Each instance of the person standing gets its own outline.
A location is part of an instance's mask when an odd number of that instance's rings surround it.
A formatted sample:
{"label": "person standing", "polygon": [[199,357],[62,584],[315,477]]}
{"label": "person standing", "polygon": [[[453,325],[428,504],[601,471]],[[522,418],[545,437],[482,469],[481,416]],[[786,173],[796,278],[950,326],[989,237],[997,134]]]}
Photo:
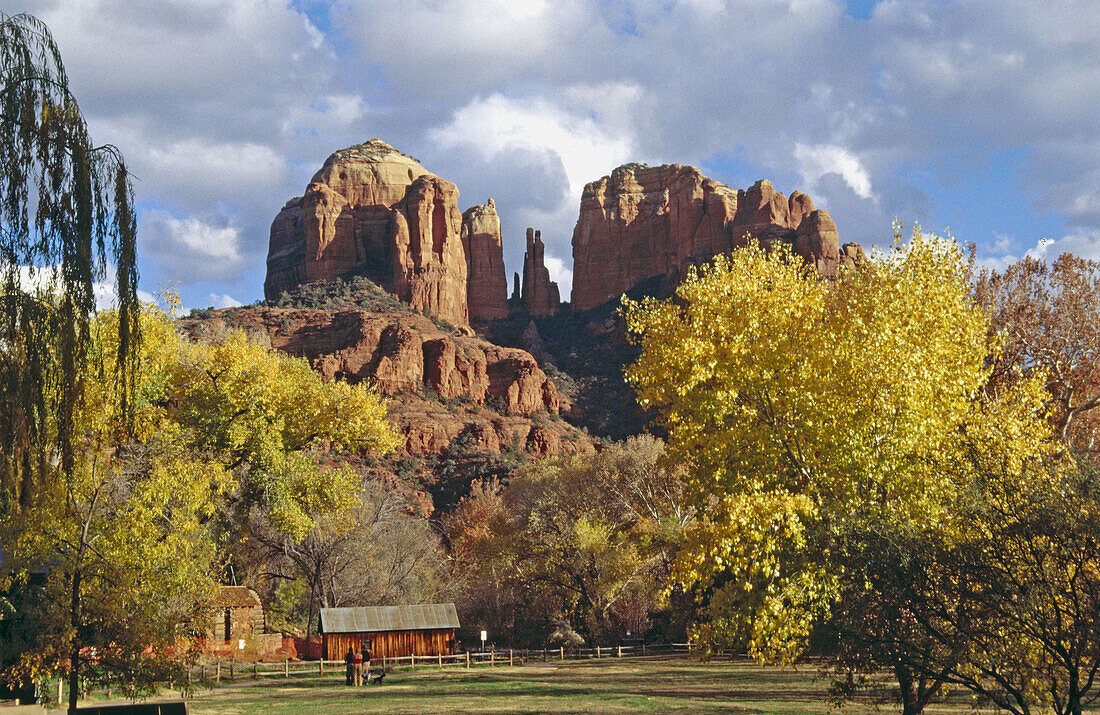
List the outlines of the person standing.
{"label": "person standing", "polygon": [[354,652],[354,685],[358,686],[362,685],[362,656],[361,652]]}
{"label": "person standing", "polygon": [[362,669],[363,683],[369,685],[371,661],[372,657],[369,641],[364,640],[361,653],[363,667]]}
{"label": "person standing", "polygon": [[353,646],[349,645],[349,649],[345,656],[346,672],[346,685],[351,686],[354,684],[355,663]]}

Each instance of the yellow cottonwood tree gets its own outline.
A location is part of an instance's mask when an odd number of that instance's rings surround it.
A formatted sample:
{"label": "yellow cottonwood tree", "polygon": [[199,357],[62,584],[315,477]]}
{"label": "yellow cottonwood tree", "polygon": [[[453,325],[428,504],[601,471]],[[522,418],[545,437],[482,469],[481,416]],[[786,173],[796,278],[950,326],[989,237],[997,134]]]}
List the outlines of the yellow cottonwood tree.
{"label": "yellow cottonwood tree", "polygon": [[233,333],[219,344],[192,343],[177,333],[171,314],[147,305],[140,315],[142,333],[132,407],[123,407],[114,398],[126,373],[116,367],[118,312],[105,312],[91,324],[91,366],[83,375],[85,396],[77,417],[80,437],[73,446],[74,468],[40,493],[40,502],[0,524],[0,541],[10,570],[0,574],[0,589],[19,595],[19,611],[0,634],[0,663],[10,664],[9,677],[27,681],[68,669],[73,708],[80,679],[109,683],[136,696],[174,677],[191,634],[204,631],[204,605],[215,584],[219,507],[228,499],[263,510],[267,519],[291,538],[304,538],[318,518],[333,523],[358,505],[361,476],[349,469],[323,469],[308,451],[321,439],[336,447],[388,451],[398,442],[379,398],[365,387],[323,383],[305,361],[272,351]]}
{"label": "yellow cottonwood tree", "polygon": [[747,643],[751,654],[764,661],[791,662],[804,651],[812,626],[830,613],[844,587],[845,570],[839,551],[848,535],[890,524],[916,524],[949,531],[961,527],[951,506],[969,486],[960,435],[988,432],[1007,453],[1024,458],[1042,454],[1046,428],[1034,417],[1042,403],[1038,381],[1021,380],[1012,393],[982,400],[981,389],[988,377],[988,317],[969,298],[963,251],[952,241],[924,235],[917,227],[907,245],[896,236],[893,248],[829,286],[783,245],[767,249],[753,243],[692,272],[671,301],[626,302],[623,309],[642,354],[627,371],[643,406],[657,409],[669,431],[669,457],[688,466],[695,498],[702,514],[679,555],[677,578],[704,588],[720,576],[723,584],[710,599],[711,622],[698,633],[705,640]]}
{"label": "yellow cottonwood tree", "polygon": [[232,332],[218,343],[180,342],[177,355],[168,371],[164,398],[174,419],[191,429],[205,449],[213,450],[232,471],[246,468],[242,481],[244,504],[262,503],[274,525],[292,537],[303,538],[312,526],[312,515],[345,511],[355,506],[361,477],[349,469],[318,469],[307,449],[322,441],[334,448],[348,450],[369,449],[382,454],[396,448],[400,439],[386,418],[385,405],[368,386],[336,382],[325,384],[305,359],[291,357],[252,341],[241,332]]}

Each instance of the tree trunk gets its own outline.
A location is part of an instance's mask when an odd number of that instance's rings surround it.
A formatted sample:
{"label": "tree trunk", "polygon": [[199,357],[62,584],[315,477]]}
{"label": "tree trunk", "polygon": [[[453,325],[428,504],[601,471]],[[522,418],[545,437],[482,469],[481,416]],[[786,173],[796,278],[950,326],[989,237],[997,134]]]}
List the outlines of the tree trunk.
{"label": "tree trunk", "polygon": [[896,665],[894,669],[899,688],[903,715],[922,715],[924,704],[919,696],[918,689],[914,679],[908,669],[901,665]]}
{"label": "tree trunk", "polygon": [[[309,658],[311,644],[312,626],[316,593],[316,584],[315,580],[311,579],[307,626],[306,637],[306,658]],[[322,651],[322,659],[324,655]]]}
{"label": "tree trunk", "polygon": [[81,572],[78,567],[73,573],[70,610],[71,626],[73,630],[73,640],[70,647],[69,700],[68,712],[73,715],[77,712],[77,708],[79,693],[80,643],[78,635],[80,626],[80,604]]}

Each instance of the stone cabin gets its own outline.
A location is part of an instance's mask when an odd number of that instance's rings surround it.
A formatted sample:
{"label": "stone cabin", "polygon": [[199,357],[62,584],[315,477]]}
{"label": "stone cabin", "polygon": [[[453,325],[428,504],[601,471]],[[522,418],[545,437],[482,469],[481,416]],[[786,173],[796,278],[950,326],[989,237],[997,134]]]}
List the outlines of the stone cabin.
{"label": "stone cabin", "polygon": [[231,641],[245,638],[254,634],[259,635],[265,632],[265,618],[261,602],[256,592],[249,588],[237,586],[222,586],[213,602],[212,628],[209,632],[209,639],[214,643]]}

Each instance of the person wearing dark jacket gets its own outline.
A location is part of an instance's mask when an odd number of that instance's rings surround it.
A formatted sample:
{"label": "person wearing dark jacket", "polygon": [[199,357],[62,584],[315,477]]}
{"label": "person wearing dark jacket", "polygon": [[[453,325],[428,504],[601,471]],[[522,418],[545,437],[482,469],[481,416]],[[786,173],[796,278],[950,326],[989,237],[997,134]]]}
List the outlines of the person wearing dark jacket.
{"label": "person wearing dark jacket", "polygon": [[371,662],[371,651],[369,646],[366,641],[364,641],[361,652],[362,662],[362,684],[369,684],[369,677]]}
{"label": "person wearing dark jacket", "polygon": [[345,657],[346,671],[346,684],[349,686],[353,685],[355,677],[355,658],[353,649],[350,645]]}

